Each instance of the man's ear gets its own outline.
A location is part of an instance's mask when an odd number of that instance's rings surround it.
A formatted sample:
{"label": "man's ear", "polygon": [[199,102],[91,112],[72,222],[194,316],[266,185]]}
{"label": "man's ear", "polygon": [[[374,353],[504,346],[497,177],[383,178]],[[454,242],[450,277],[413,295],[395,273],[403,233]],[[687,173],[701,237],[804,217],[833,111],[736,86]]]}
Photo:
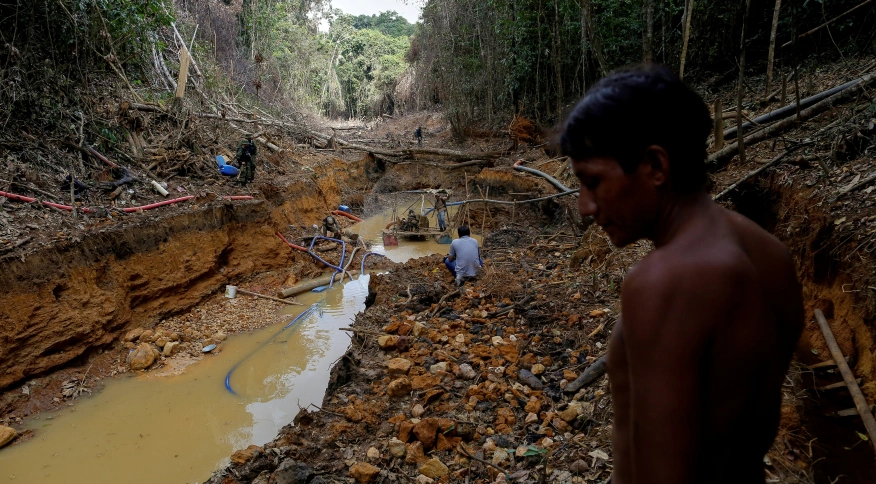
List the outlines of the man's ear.
{"label": "man's ear", "polygon": [[666,184],[669,179],[669,170],[670,170],[668,154],[664,148],[658,145],[652,145],[645,149],[643,157],[643,164],[647,166],[648,170],[648,177],[655,186],[661,186]]}

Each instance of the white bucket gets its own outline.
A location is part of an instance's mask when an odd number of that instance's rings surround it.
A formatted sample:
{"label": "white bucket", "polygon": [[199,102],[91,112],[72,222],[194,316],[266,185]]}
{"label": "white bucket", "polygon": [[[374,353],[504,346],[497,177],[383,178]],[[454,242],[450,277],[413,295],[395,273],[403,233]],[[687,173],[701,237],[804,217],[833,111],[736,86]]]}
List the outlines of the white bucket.
{"label": "white bucket", "polygon": [[225,296],[227,298],[232,299],[236,297],[237,290],[237,286],[230,285],[226,285]]}

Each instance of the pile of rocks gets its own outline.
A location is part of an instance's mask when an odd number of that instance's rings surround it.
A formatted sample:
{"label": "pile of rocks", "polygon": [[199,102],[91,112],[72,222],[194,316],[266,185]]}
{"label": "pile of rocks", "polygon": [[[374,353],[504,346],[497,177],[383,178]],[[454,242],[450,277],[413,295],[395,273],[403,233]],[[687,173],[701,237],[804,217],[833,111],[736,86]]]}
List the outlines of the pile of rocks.
{"label": "pile of rocks", "polygon": [[[610,404],[602,359],[618,303],[617,285],[588,284],[595,297],[582,297],[583,274],[570,274],[565,255],[557,252],[540,256],[521,249],[504,257],[494,255],[490,262],[496,265],[511,259],[520,270],[505,275],[510,279],[501,283],[485,278],[459,292],[445,272],[433,270],[440,260],[423,259],[372,280],[376,303],[356,318],[354,346],[333,370],[332,381],[320,412],[301,412],[266,449],[294,462],[306,462],[320,475],[347,482],[512,482],[602,482],[611,474]],[[264,469],[254,476],[242,472],[250,463],[234,464],[208,481],[213,483],[268,482],[273,470]],[[508,286],[524,289],[517,295],[508,294]],[[415,291],[417,284],[430,290]]]}
{"label": "pile of rocks", "polygon": [[211,344],[220,345],[227,337],[226,333],[218,332],[205,339],[200,333],[187,329],[181,334],[174,332],[169,332],[161,328],[154,330],[137,328],[128,332],[122,339],[123,347],[129,350],[126,362],[130,370],[143,370],[147,369],[160,360],[171,357],[181,352],[186,353],[194,357],[200,357],[204,346]]}

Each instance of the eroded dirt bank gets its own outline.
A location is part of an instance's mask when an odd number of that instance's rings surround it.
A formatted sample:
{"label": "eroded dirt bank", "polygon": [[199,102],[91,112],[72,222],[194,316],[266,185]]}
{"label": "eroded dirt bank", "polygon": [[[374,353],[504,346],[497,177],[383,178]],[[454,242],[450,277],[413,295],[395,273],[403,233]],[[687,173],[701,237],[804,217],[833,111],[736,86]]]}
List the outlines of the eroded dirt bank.
{"label": "eroded dirt bank", "polygon": [[127,330],[140,326],[150,327],[162,318],[193,306],[228,283],[259,273],[299,265],[302,275],[314,269],[310,260],[278,243],[277,230],[288,230],[290,224],[307,226],[318,221],[339,202],[339,189],[335,177],[326,177],[319,182],[306,181],[267,187],[268,199],[230,202],[208,196],[196,199],[188,209],[168,214],[133,214],[139,221],[92,232],[81,239],[64,241],[42,247],[19,258],[6,257],[1,278],[6,289],[0,297],[0,316],[6,323],[0,326],[0,388],[68,363],[91,349],[109,344]]}

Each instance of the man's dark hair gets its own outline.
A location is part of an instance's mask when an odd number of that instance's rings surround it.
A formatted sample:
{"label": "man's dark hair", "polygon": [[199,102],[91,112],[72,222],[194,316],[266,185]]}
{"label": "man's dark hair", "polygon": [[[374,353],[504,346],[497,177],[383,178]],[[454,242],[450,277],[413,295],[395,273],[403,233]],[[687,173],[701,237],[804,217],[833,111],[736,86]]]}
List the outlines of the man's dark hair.
{"label": "man's dark hair", "polygon": [[459,237],[471,236],[470,235],[470,229],[467,225],[463,225],[458,228],[458,233]]}
{"label": "man's dark hair", "polygon": [[596,156],[605,156],[617,159],[626,174],[634,172],[642,160],[642,155],[647,146],[658,145],[665,149],[669,156],[672,187],[677,192],[693,192],[704,188],[707,179],[705,162],[706,156],[706,139],[711,130],[711,115],[702,98],[669,69],[659,65],[637,65],[615,72],[597,82],[577,105],[564,123],[560,139],[560,147],[563,153],[576,161]]}

